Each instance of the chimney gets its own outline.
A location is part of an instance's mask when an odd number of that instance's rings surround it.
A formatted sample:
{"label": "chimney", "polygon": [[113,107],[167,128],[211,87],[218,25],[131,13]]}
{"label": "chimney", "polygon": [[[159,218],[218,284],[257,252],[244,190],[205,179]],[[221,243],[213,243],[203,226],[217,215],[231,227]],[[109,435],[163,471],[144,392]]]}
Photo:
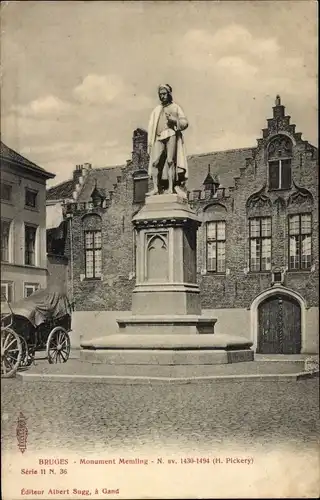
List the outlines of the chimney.
{"label": "chimney", "polygon": [[147,163],[148,136],[146,131],[138,127],[133,133],[133,143],[132,160],[135,164],[137,168],[142,168],[146,167]]}
{"label": "chimney", "polygon": [[87,171],[92,169],[92,164],[87,162],[83,164],[82,167],[83,170]]}
{"label": "chimney", "polygon": [[86,175],[87,172],[92,169],[92,164],[89,163],[85,163],[81,165],[76,165],[76,168],[73,172],[73,179],[75,183],[78,183],[80,177]]}
{"label": "chimney", "polygon": [[74,171],[73,172],[73,179],[74,183],[78,183],[80,176],[81,178],[82,172],[82,166],[80,165],[76,165],[76,167]]}

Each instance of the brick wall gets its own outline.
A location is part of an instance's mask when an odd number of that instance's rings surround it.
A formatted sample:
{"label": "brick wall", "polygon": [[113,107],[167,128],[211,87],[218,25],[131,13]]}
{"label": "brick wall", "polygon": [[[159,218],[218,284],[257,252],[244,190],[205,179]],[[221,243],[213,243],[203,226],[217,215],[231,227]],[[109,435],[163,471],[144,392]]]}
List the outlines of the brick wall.
{"label": "brick wall", "polygon": [[[133,172],[147,168],[147,155],[142,152],[142,144],[146,150],[146,132],[139,130],[133,137],[133,159],[122,170],[122,175],[118,178],[106,207],[88,210],[83,208],[73,212],[72,221],[69,225],[68,246],[67,250],[69,261],[73,263],[73,288],[69,285],[69,294],[73,294],[76,310],[131,310],[131,295],[135,283],[134,272],[134,251],[133,226],[131,222],[133,214],[141,208],[141,204],[134,203],[133,196]],[[84,257],[83,217],[89,213],[97,213],[101,216],[102,234],[102,269],[103,275],[101,280],[85,280],[84,275],[85,264]],[[70,233],[72,227],[72,253],[70,246]],[[100,183],[103,183],[101,168],[99,174]],[[107,180],[109,174],[108,169],[105,169],[104,173]],[[68,273],[71,279],[71,268]]]}
{"label": "brick wall", "polygon": [[[317,184],[318,166],[316,150],[301,138],[301,134],[295,132],[295,125],[290,124],[290,118],[285,116],[283,106],[275,106],[273,118],[268,120],[268,125],[257,142],[257,147],[246,150],[232,150],[231,172],[236,162],[239,173],[234,180],[234,186],[210,198],[209,191],[205,194],[200,183],[197,190],[202,190],[200,198],[192,192],[190,204],[203,219],[204,223],[198,230],[197,274],[201,291],[202,307],[208,309],[248,308],[257,295],[271,286],[271,272],[249,272],[249,244],[248,215],[260,216],[267,215],[272,216],[272,267],[288,268],[288,215],[305,211],[312,212],[313,235],[312,240],[313,265],[311,271],[294,271],[285,273],[285,285],[303,296],[310,308],[318,304],[318,197]],[[148,158],[146,152],[146,133],[140,129],[134,132],[132,160],[124,167],[105,206],[95,209],[79,208],[73,211],[72,222],[69,226],[69,237],[67,243],[67,254],[69,258],[69,291],[73,292],[77,311],[110,310],[127,311],[131,309],[131,295],[134,285],[134,260],[132,216],[142,206],[133,201],[133,173],[147,169]],[[211,203],[218,203],[225,207],[225,215],[227,239],[226,248],[226,273],[218,274],[206,272],[205,227],[205,208]],[[84,248],[82,218],[85,214],[96,212],[101,216],[103,245],[103,276],[101,280],[87,281],[83,279],[84,269]],[[268,187],[268,160],[266,154],[269,142],[279,134],[293,141],[292,158],[292,189],[270,191]],[[226,175],[229,153],[219,152],[219,160],[216,164],[217,171],[221,161]],[[200,154],[198,166],[196,156],[192,156],[190,178],[204,160]],[[257,201],[257,205],[249,214],[248,201],[253,198]],[[72,253],[70,246],[70,229],[72,224]],[[100,169],[99,183],[104,183]],[[305,195],[305,189],[310,193],[311,198]],[[248,151],[248,159],[243,157]],[[108,176],[108,168],[103,175]],[[212,171],[213,175],[220,172]]]}

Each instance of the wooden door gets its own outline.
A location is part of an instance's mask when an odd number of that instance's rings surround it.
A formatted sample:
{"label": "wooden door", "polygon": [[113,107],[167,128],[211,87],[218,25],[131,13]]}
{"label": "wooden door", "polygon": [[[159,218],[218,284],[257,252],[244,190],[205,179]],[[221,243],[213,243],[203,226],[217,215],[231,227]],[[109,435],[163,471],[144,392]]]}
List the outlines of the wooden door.
{"label": "wooden door", "polygon": [[294,299],[285,295],[278,294],[268,298],[259,305],[258,314],[258,345],[257,352],[267,354],[267,353],[280,354],[299,354],[301,349],[301,311],[299,303]]}

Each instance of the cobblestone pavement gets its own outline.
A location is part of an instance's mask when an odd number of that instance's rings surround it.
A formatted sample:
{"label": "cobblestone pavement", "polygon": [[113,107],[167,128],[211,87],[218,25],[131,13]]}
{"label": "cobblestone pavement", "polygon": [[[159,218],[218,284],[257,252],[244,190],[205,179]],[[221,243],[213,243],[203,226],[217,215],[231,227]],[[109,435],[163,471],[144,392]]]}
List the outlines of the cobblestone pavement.
{"label": "cobblestone pavement", "polygon": [[222,444],[228,443],[258,448],[282,444],[295,447],[316,447],[319,435],[318,400],[318,380],[284,381],[218,381],[193,385],[156,384],[128,386],[70,382],[60,383],[23,383],[16,379],[2,380],[2,448],[8,450],[17,449],[16,434],[16,421],[21,411],[28,420],[28,450],[36,452],[49,449],[90,452],[107,448],[133,450],[147,446],[154,449],[176,447],[188,451],[201,448],[217,449]]}

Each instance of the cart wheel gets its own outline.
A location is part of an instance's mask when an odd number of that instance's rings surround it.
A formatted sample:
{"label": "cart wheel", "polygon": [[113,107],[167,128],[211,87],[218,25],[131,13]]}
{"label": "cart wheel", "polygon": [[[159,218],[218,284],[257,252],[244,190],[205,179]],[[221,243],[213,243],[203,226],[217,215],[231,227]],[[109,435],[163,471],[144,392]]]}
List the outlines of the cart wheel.
{"label": "cart wheel", "polygon": [[60,363],[64,363],[68,360],[70,352],[70,339],[69,335],[65,329],[61,327],[56,327],[50,332],[47,342],[47,356],[49,364]]}
{"label": "cart wheel", "polygon": [[15,331],[10,328],[1,328],[1,378],[9,378],[13,376],[16,372],[20,364],[22,356],[22,347],[21,342],[19,336]]}
{"label": "cart wheel", "polygon": [[35,353],[30,350],[26,341],[24,337],[20,336],[20,339],[22,347],[22,356],[20,364],[20,366],[27,367],[31,365],[34,360],[34,357]]}

